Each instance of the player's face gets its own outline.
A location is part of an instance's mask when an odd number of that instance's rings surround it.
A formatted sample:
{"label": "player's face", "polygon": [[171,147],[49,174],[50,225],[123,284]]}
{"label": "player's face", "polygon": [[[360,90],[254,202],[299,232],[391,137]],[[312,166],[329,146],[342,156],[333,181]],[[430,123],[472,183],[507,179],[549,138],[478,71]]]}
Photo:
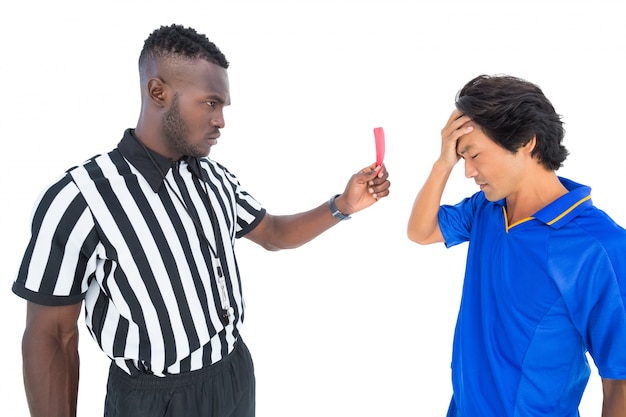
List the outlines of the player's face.
{"label": "player's face", "polygon": [[225,106],[230,104],[229,84],[226,69],[203,60],[198,60],[188,64],[184,71],[180,72],[176,81],[176,90],[169,107],[162,117],[162,127],[165,143],[170,157],[176,160],[183,156],[203,157],[208,155],[212,146],[216,145],[220,134],[220,129],[225,127],[225,123],[223,111]]}
{"label": "player's face", "polygon": [[518,191],[522,185],[526,166],[523,154],[519,152],[513,153],[502,147],[485,135],[480,127],[474,124],[474,130],[460,138],[457,144],[457,152],[464,159],[465,167],[465,174],[467,178],[472,178],[484,193],[486,198],[490,201],[496,201],[505,198]]}

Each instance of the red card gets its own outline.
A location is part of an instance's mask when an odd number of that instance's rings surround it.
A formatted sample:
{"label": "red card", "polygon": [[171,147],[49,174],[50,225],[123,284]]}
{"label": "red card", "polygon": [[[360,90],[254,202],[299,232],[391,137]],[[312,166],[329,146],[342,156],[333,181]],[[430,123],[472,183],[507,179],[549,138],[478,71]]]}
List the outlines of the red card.
{"label": "red card", "polygon": [[[376,151],[376,166],[382,166],[385,154],[385,140],[384,131],[382,127],[375,127],[374,130],[375,141]],[[377,173],[378,175],[378,170]]]}

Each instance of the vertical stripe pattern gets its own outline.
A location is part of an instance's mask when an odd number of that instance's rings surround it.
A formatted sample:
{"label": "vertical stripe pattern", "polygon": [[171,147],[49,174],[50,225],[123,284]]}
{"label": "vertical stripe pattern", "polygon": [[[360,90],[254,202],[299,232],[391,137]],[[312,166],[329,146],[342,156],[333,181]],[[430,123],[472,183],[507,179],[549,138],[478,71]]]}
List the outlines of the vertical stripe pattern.
{"label": "vertical stripe pattern", "polygon": [[[259,203],[241,189],[238,181],[224,166],[205,158],[200,160],[203,179],[193,174],[186,160],[174,162],[166,175],[166,181],[155,191],[141,173],[117,149],[105,155],[100,155],[69,171],[40,196],[33,217],[32,234],[13,288],[15,293],[36,303],[51,305],[63,305],[79,302],[84,298],[88,330],[101,348],[122,369],[131,374],[146,370],[157,375],[174,374],[198,369],[218,361],[232,350],[243,320],[244,306],[240,277],[234,252],[234,242],[258,224],[265,212]],[[234,318],[226,327],[220,320],[221,303],[216,278],[215,260],[208,244],[218,251],[226,280],[230,304],[234,309]],[[198,233],[192,216],[201,227],[206,239]]]}

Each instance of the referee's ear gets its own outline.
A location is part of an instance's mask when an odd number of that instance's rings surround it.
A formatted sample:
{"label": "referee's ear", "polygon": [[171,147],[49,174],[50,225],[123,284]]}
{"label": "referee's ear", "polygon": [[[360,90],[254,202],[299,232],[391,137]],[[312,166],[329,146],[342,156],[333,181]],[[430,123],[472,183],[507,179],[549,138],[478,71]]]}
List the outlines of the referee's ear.
{"label": "referee's ear", "polygon": [[157,107],[165,107],[167,98],[165,84],[161,78],[158,77],[149,79],[147,88],[150,99]]}

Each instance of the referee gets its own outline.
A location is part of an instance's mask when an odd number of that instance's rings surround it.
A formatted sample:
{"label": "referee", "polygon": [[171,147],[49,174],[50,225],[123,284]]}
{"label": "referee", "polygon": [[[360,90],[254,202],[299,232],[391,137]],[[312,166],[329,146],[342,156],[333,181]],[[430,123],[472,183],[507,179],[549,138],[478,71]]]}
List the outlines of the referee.
{"label": "referee", "polygon": [[56,182],[41,193],[32,218],[32,234],[12,288],[14,293],[27,300],[27,320],[23,340],[24,383],[31,416],[75,416],[78,391],[79,359],[77,323],[83,304],[88,331],[111,361],[104,413],[106,417],[205,416],[255,416],[255,380],[251,356],[240,335],[245,312],[238,267],[233,247],[236,238],[246,237],[268,250],[295,248],[309,241],[331,227],[389,194],[390,185],[385,167],[376,176],[374,164],[351,176],[343,193],[309,211],[287,216],[271,216],[241,185],[227,168],[207,157],[225,125],[223,111],[230,103],[227,59],[213,43],[193,29],[171,24],[156,29],[146,40],[139,58],[141,110],[136,128],[126,130],[117,147],[65,172]]}

